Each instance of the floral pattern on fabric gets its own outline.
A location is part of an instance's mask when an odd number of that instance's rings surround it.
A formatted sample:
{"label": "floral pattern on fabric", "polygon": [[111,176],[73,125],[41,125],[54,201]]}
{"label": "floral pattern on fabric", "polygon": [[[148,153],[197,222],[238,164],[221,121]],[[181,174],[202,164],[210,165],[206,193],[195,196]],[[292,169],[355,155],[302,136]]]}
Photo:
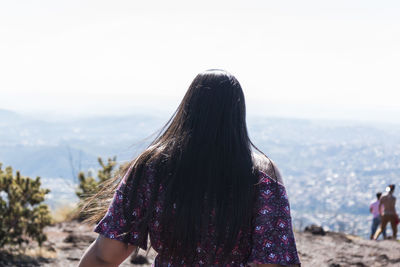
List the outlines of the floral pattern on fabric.
{"label": "floral pattern on fabric", "polygon": [[[287,265],[300,264],[292,228],[289,203],[284,186],[276,182],[263,172],[260,172],[260,181],[256,186],[257,199],[255,203],[253,215],[253,231],[241,231],[236,245],[229,260],[230,263],[223,266],[246,266],[251,263],[264,264],[274,264]],[[161,228],[160,219],[163,208],[162,200],[164,191],[162,185],[158,188],[159,196],[155,206],[154,214],[148,226],[148,233],[139,233],[138,226],[142,215],[146,212],[154,182],[154,170],[148,168],[144,182],[140,184],[138,192],[139,203],[132,209],[133,222],[128,233],[128,241],[124,241],[123,229],[127,222],[123,215],[122,189],[129,189],[132,185],[126,182],[128,175],[124,177],[115,193],[107,213],[94,229],[94,231],[106,237],[124,242],[147,249],[147,237],[149,233],[152,247],[159,253],[165,241],[160,239]],[[169,259],[163,255],[157,255],[153,266],[221,266],[216,243],[215,225],[210,223],[207,238],[203,245],[198,245],[196,257],[190,262],[185,259]],[[211,262],[210,255],[215,253],[217,251],[215,259]],[[146,235],[141,243],[141,234]]]}
{"label": "floral pattern on fabric", "polygon": [[298,256],[291,222],[289,201],[284,186],[279,183],[276,187],[276,182],[264,173],[261,172],[259,187],[259,194],[255,206],[254,214],[251,253],[248,262],[260,264],[270,264],[291,265],[300,263]]}
{"label": "floral pattern on fabric", "polygon": [[[147,249],[147,239],[148,233],[139,233],[139,222],[142,214],[144,214],[148,205],[150,197],[150,192],[149,183],[141,184],[137,194],[139,194],[138,198],[139,202],[136,207],[132,210],[133,222],[128,233],[124,233],[123,230],[126,226],[127,222],[123,215],[123,192],[126,187],[130,188],[132,184],[127,184],[127,179],[131,171],[131,167],[122,179],[115,192],[111,203],[106,214],[94,229],[94,231],[108,238],[117,240],[125,243],[127,239],[127,243],[137,246],[145,250]],[[140,234],[146,235],[142,242],[140,242]],[[151,173],[147,171],[146,175],[151,179]],[[130,204],[128,200],[125,204],[127,206]],[[126,239],[125,235],[129,237]]]}

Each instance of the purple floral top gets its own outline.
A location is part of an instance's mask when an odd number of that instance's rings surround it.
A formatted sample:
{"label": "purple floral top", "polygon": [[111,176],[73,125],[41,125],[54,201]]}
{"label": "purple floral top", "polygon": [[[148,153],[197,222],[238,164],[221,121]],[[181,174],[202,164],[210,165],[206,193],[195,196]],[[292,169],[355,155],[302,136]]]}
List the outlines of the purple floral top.
{"label": "purple floral top", "polygon": [[[251,232],[240,232],[239,241],[232,252],[229,266],[247,266],[251,263],[262,264],[274,264],[287,265],[300,264],[292,228],[289,203],[284,186],[280,183],[277,190],[272,179],[265,172],[260,172],[260,183],[256,184],[258,197],[254,207],[253,218],[253,228]],[[106,214],[96,227],[94,231],[106,237],[124,242],[123,229],[127,222],[123,216],[122,187],[131,187],[126,182],[127,175],[125,175],[116,191],[112,202]],[[194,261],[188,262],[183,259],[172,259],[167,262],[161,262],[159,255],[155,258],[154,266],[221,266],[218,260],[218,252],[215,243],[215,226],[210,224],[207,242],[197,248],[197,255]],[[133,222],[127,243],[147,249],[147,240],[139,241],[138,221],[148,206],[154,177],[152,168],[146,171],[146,182],[142,183],[138,191],[140,201],[132,211],[133,218],[137,220]],[[148,233],[150,237],[151,246],[159,253],[164,242],[160,238],[161,227],[159,223],[160,215],[163,205],[160,196],[156,204],[153,217],[148,228]],[[209,252],[213,253],[217,252],[214,262],[207,262]],[[164,189],[161,185],[159,191],[161,196]]]}

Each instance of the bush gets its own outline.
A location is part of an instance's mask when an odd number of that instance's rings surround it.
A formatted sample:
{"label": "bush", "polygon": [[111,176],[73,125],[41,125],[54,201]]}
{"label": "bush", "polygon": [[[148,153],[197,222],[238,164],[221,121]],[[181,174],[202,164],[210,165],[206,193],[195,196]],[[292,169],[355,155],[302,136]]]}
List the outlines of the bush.
{"label": "bush", "polygon": [[97,219],[94,219],[93,215],[97,213],[97,217],[102,217],[104,212],[102,208],[102,203],[110,200],[102,198],[105,197],[101,194],[95,195],[101,191],[103,186],[112,186],[113,177],[116,175],[115,168],[117,164],[116,157],[108,158],[107,165],[103,161],[99,156],[98,161],[102,168],[98,170],[96,179],[90,172],[86,175],[84,172],[80,172],[78,176],[79,180],[79,185],[76,194],[79,197],[80,201],[78,205],[79,211],[75,216],[78,220],[82,221],[86,221],[88,223],[93,223],[97,222]]}
{"label": "bush", "polygon": [[11,166],[2,169],[2,164],[0,163],[0,248],[6,245],[21,245],[24,243],[29,243],[30,239],[38,242],[40,247],[47,238],[43,232],[43,228],[51,224],[51,218],[48,206],[42,203],[50,190],[41,188],[40,176],[35,179],[21,176],[18,170],[14,176]]}
{"label": "bush", "polygon": [[107,164],[104,164],[103,160],[99,156],[98,161],[102,169],[98,170],[97,179],[89,172],[87,175],[83,172],[78,173],[79,187],[75,194],[82,200],[92,196],[99,192],[101,188],[100,185],[105,182],[112,178],[114,174],[114,169],[117,165],[116,158],[117,157],[109,158]]}

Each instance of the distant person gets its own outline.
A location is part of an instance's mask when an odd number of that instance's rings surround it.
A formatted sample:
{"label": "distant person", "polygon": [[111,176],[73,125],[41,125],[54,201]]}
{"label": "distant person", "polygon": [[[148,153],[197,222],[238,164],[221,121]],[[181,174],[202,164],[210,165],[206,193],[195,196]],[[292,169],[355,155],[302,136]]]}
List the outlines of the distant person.
{"label": "distant person", "polygon": [[272,161],[253,145],[247,132],[244,95],[240,84],[234,76],[222,70],[210,70],[198,74],[191,84],[178,108],[161,132],[149,146],[130,163],[122,174],[113,180],[118,187],[106,187],[105,195],[114,195],[111,205],[107,202],[100,202],[105,208],[104,213],[96,213],[101,216],[106,213],[94,230],[100,235],[86,251],[80,262],[79,267],[94,266],[117,266],[138,248],[147,249],[149,236],[151,245],[158,254],[155,259],[154,266],[247,266],[252,263],[259,267],[296,266],[300,265],[293,232],[288,199],[278,169]]}
{"label": "distant person", "polygon": [[387,193],[383,195],[380,199],[379,209],[381,213],[381,224],[374,236],[375,241],[376,240],[384,229],[385,229],[388,223],[390,222],[392,228],[393,234],[393,239],[396,239],[397,235],[398,216],[395,209],[396,199],[393,195],[395,189],[395,185],[394,184],[390,185],[386,188]]}
{"label": "distant person", "polygon": [[[379,208],[380,200],[382,193],[380,192],[379,191],[376,195],[377,199],[370,204],[370,212],[373,216],[371,231],[370,239],[372,240],[376,231],[378,227],[381,223],[381,216]],[[386,229],[383,229],[383,235],[385,239],[386,237]]]}

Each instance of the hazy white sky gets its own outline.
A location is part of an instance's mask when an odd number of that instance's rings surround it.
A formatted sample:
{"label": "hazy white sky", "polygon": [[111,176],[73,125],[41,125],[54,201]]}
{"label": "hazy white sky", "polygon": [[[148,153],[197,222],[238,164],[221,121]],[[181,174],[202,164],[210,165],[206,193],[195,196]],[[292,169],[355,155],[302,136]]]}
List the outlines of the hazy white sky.
{"label": "hazy white sky", "polygon": [[400,121],[400,1],[339,0],[331,1],[220,1],[101,1],[70,0],[66,1],[19,1],[5,0],[0,2],[0,108],[22,111],[33,111],[51,114],[94,114],[135,112],[139,109],[172,111],[178,104],[191,81],[198,72],[211,68],[223,68],[237,76],[245,92],[249,112],[278,116],[392,120]]}

